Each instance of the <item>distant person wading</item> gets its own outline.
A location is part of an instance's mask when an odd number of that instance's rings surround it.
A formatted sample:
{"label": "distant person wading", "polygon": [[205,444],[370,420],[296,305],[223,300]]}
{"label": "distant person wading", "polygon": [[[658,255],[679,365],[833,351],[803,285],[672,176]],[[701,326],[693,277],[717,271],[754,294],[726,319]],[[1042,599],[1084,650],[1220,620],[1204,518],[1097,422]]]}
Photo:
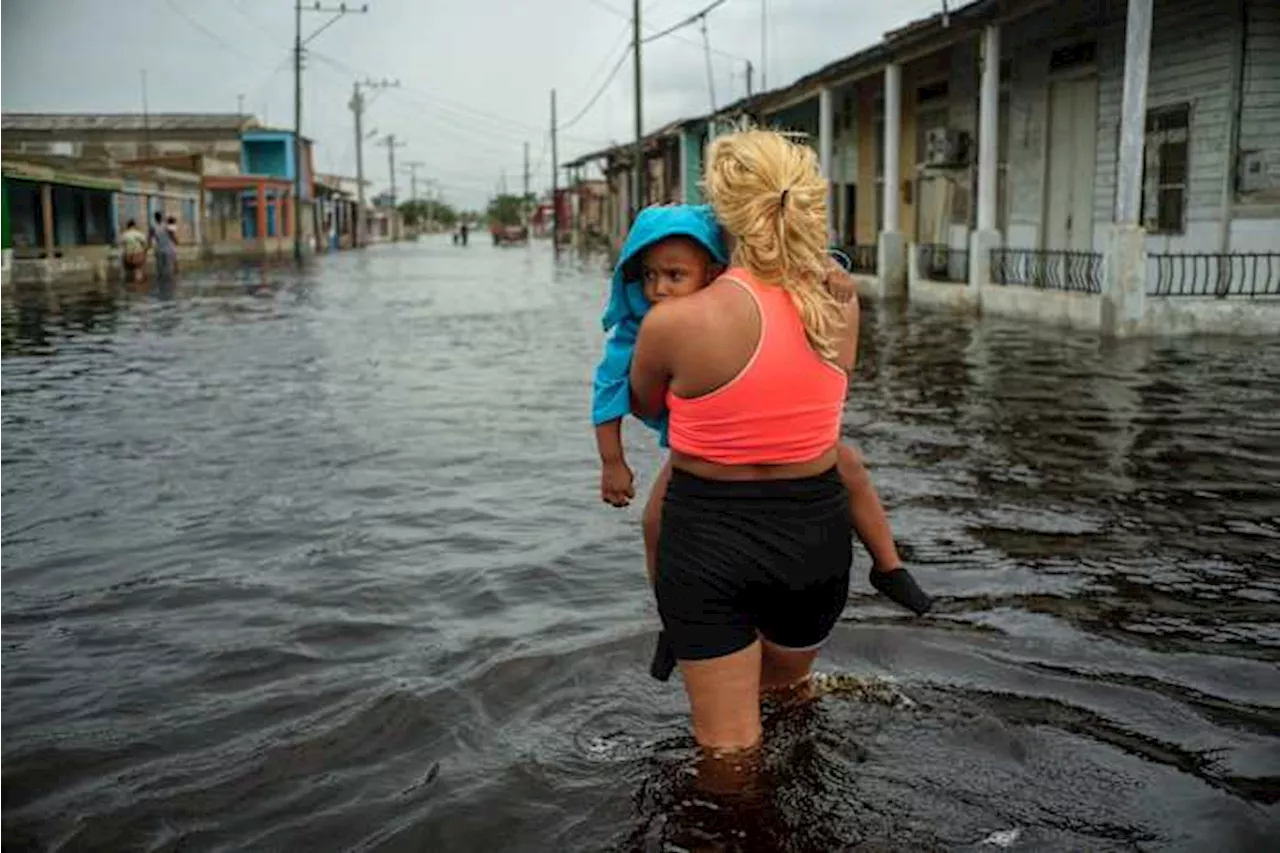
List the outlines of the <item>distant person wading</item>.
{"label": "distant person wading", "polygon": [[154,215],[154,221],[149,234],[149,242],[154,248],[156,255],[156,269],[158,278],[163,281],[171,280],[177,273],[177,252],[176,223],[171,216],[170,221],[172,228],[166,225],[162,213],[158,211]]}

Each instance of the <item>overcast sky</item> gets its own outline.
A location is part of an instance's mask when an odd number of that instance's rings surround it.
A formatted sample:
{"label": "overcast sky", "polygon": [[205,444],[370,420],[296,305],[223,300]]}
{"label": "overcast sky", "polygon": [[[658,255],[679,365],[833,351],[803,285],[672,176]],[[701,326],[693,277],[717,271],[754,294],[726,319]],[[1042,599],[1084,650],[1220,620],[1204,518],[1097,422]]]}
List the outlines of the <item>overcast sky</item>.
{"label": "overcast sky", "polygon": [[[319,170],[354,175],[354,134],[348,102],[356,78],[399,79],[403,87],[372,97],[365,116],[365,130],[394,135],[408,144],[396,151],[397,162],[422,161],[419,176],[436,179],[445,198],[466,207],[481,207],[505,171],[509,189],[520,187],[523,143],[529,141],[536,189],[549,187],[549,92],[556,87],[561,124],[576,116],[606,79],[630,43],[630,0],[370,0],[368,14],[346,15],[314,39],[304,77],[303,130],[315,139]],[[287,0],[5,0],[2,6],[0,103],[6,111],[141,111],[141,69],[146,68],[149,110],[234,112],[243,94],[245,111],[272,125],[292,126],[293,4]],[[707,17],[716,103],[720,106],[745,94],[745,59],[755,62],[755,86],[760,87],[762,5],[767,9],[767,84],[772,89],[878,40],[885,31],[941,10],[939,0],[729,0]],[[712,105],[701,33],[697,26],[648,44],[643,51],[645,130],[677,118],[705,114]],[[559,138],[561,161],[633,136],[632,70],[629,58],[591,109]],[[645,0],[641,19],[647,33],[663,29],[706,6],[711,0]],[[387,183],[387,149],[370,143],[365,146],[366,175],[380,188]],[[330,16],[306,12],[304,36],[324,24]],[[398,177],[401,197],[408,195],[408,176]]]}

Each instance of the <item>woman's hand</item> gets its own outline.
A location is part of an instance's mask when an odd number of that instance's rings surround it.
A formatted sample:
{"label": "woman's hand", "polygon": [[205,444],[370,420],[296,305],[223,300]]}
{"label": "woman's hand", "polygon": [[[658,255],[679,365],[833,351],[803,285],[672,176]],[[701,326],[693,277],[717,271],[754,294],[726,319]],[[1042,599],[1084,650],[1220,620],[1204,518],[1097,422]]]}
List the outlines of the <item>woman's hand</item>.
{"label": "woman's hand", "polygon": [[843,305],[857,299],[857,287],[851,275],[832,259],[827,270],[823,283],[824,287]]}
{"label": "woman's hand", "polygon": [[617,507],[626,507],[635,496],[634,481],[634,473],[623,460],[615,460],[604,463],[601,478],[601,495],[603,501]]}

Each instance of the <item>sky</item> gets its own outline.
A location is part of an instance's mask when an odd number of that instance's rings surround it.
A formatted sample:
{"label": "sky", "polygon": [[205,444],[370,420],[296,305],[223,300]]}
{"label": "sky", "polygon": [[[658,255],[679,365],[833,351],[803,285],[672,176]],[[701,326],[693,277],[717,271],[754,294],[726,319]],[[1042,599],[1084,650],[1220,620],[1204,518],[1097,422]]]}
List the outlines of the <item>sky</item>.
{"label": "sky", "polygon": [[[398,195],[407,197],[410,179],[401,164],[419,162],[419,195],[428,192],[427,179],[443,199],[465,208],[482,208],[504,179],[512,192],[521,189],[524,143],[529,143],[533,190],[550,187],[550,91],[557,90],[560,162],[633,137],[634,107],[629,0],[370,0],[367,13],[344,15],[308,43],[303,96],[303,132],[314,139],[317,170],[348,175],[355,174],[355,138],[349,102],[355,80],[398,80],[401,86],[369,93],[363,126],[376,138],[364,144],[365,175],[381,190],[389,183],[388,151],[375,140],[395,133]],[[149,111],[236,112],[240,107],[268,125],[293,126],[293,2],[278,0],[5,0],[0,15],[0,106],[6,111],[141,112],[144,70]],[[727,0],[705,18],[712,55],[710,86],[702,32],[696,24],[642,47],[644,125],[646,132],[673,120],[711,111],[746,94],[746,60],[754,63],[754,86],[759,91],[763,66],[768,88],[776,88],[879,40],[886,31],[941,10],[939,0]],[[708,5],[712,0],[642,0],[641,23],[646,34],[662,31]],[[334,16],[307,10],[303,15],[304,38]],[[767,35],[762,63],[761,30]]]}

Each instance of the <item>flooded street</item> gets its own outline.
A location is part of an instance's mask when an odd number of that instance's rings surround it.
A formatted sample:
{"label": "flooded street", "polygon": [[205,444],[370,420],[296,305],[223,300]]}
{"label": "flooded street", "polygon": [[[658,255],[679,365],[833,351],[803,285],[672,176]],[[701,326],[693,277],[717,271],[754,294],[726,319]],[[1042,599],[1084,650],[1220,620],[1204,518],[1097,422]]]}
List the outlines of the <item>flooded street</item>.
{"label": "flooded street", "polygon": [[[98,287],[5,293],[3,320],[3,830],[7,849],[511,851],[680,850],[1270,850],[1280,827],[1280,340],[1191,339],[1113,344],[1040,327],[873,306],[864,313],[862,356],[846,412],[846,434],[866,455],[913,573],[940,603],[920,622],[873,596],[860,550],[848,608],[819,665],[833,689],[808,707],[772,711],[766,724],[766,791],[747,809],[703,801],[690,786],[692,748],[682,687],[646,676],[656,617],[643,570],[638,505],[623,512],[601,505],[588,408],[606,274],[601,261],[553,260],[546,244],[502,249],[433,238],[320,259],[311,268],[193,273],[171,292]],[[648,433],[628,423],[628,447],[645,494],[661,460]]]}

